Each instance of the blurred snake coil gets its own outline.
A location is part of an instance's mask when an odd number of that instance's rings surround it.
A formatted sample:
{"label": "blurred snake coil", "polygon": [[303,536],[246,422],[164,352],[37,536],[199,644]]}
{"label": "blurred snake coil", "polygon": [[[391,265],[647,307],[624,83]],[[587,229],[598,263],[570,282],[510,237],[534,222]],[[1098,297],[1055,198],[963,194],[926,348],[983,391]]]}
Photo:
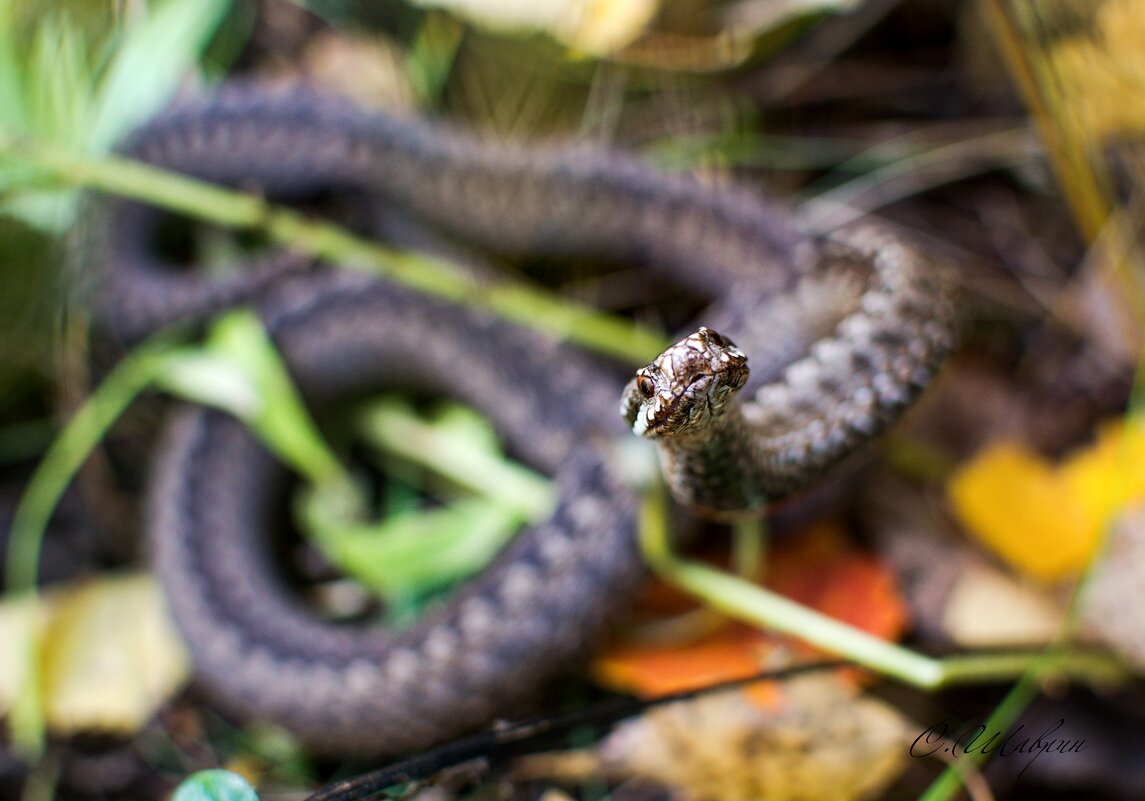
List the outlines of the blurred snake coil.
{"label": "blurred snake coil", "polygon": [[[174,322],[197,326],[221,309],[240,304],[256,307],[307,403],[317,412],[382,389],[455,397],[487,415],[512,455],[554,477],[559,497],[551,516],[517,535],[493,563],[406,630],[332,624],[315,616],[292,594],[275,558],[274,533],[284,525],[290,476],[237,421],[221,412],[186,404],[173,412],[153,458],[145,521],[154,563],[201,683],[221,706],[242,718],[276,721],[317,752],[382,757],[421,749],[489,723],[515,709],[556,672],[587,652],[645,575],[635,538],[636,494],[615,469],[614,442],[631,434],[616,411],[625,378],[587,354],[492,316],[401,288],[364,274],[279,256],[260,259],[222,277],[171,263],[153,246],[164,215],[137,202],[110,197],[100,204],[92,250],[94,316],[104,335],[128,344]],[[700,322],[733,341],[752,363],[734,430],[724,425],[714,445],[689,439],[663,460],[670,485],[684,499],[722,510],[774,500],[805,487],[892,422],[930,381],[953,340],[954,305],[941,271],[884,229],[870,223],[826,236],[811,236],[783,206],[737,186],[710,187],[687,175],[660,173],[630,156],[586,146],[492,144],[443,125],[382,115],[308,89],[273,90],[236,82],[206,98],[181,101],[136,131],[121,152],[143,162],[287,202],[317,196],[393,208],[467,246],[534,256],[600,258],[632,265],[713,301]],[[648,428],[627,397],[628,427]],[[663,357],[644,371],[669,367],[672,357]]]}

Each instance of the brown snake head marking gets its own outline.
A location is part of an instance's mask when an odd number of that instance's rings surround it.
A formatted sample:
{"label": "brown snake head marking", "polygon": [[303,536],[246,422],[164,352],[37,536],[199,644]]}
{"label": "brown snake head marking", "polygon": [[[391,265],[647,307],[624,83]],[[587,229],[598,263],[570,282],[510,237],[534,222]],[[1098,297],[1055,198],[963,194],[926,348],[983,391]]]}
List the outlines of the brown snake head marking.
{"label": "brown snake head marking", "polygon": [[636,434],[652,438],[701,433],[718,417],[736,392],[744,386],[749,374],[746,355],[725,337],[705,326],[671,346],[653,361],[638,371],[625,390],[620,411]]}

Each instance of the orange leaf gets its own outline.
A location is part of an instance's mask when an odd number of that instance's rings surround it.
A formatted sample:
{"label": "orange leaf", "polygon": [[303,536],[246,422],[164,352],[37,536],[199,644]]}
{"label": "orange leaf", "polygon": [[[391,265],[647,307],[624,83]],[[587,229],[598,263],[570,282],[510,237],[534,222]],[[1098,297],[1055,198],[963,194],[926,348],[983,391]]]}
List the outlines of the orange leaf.
{"label": "orange leaf", "polygon": [[[897,592],[892,575],[877,562],[849,545],[836,526],[818,525],[790,537],[777,549],[767,571],[773,576],[772,590],[883,638],[895,638],[902,632],[906,621],[905,604]],[[613,645],[594,660],[593,671],[597,681],[606,686],[649,698],[755,674],[775,660],[769,658],[777,648],[790,655],[792,642],[741,623],[729,623],[714,633],[689,643]],[[771,708],[778,696],[775,685],[763,684],[751,688],[747,693],[758,705]],[[658,582],[647,594],[662,604],[671,595]]]}
{"label": "orange leaf", "polygon": [[773,646],[761,632],[740,624],[731,624],[697,641],[684,644],[633,644],[612,646],[594,661],[593,671],[596,679],[602,684],[615,689],[629,691],[644,697],[654,697],[684,690],[693,689],[724,681],[751,676],[760,671],[768,650]]}
{"label": "orange leaf", "polygon": [[907,623],[907,610],[891,572],[872,557],[855,549],[845,539],[837,526],[821,523],[809,528],[777,549],[769,569],[771,589],[789,598],[884,639],[898,639]]}

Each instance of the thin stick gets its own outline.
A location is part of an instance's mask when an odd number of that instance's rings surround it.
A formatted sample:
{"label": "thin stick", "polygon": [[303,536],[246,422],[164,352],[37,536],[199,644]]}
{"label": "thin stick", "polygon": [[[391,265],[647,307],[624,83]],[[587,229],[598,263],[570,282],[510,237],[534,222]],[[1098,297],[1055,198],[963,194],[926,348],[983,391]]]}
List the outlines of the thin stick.
{"label": "thin stick", "polygon": [[423,780],[443,771],[468,764],[485,769],[508,758],[551,748],[553,743],[567,736],[572,730],[587,725],[607,728],[652,708],[758,683],[782,681],[799,675],[841,667],[848,663],[841,660],[826,660],[802,664],[649,699],[619,698],[561,715],[514,724],[454,741],[377,770],[322,787],[305,801],[365,801],[396,785]]}

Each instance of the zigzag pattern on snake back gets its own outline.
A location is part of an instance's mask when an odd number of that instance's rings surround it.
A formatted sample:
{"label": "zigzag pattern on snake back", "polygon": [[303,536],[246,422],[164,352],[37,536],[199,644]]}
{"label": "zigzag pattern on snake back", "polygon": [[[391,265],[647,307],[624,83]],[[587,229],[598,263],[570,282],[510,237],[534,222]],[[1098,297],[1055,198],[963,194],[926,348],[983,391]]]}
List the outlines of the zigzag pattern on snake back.
{"label": "zigzag pattern on snake back", "polygon": [[[382,756],[415,750],[490,722],[588,648],[639,584],[643,572],[634,540],[635,498],[613,471],[612,444],[625,430],[615,410],[623,383],[584,355],[500,321],[361,276],[324,268],[294,270],[275,258],[223,278],[172,267],[151,252],[158,213],[133,202],[108,200],[90,258],[95,262],[94,308],[100,327],[128,341],[175,321],[200,322],[225,305],[255,304],[308,402],[318,409],[384,386],[438,393],[472,404],[489,417],[514,455],[555,476],[560,498],[551,517],[521,533],[488,568],[408,631],[338,626],[316,619],[290,594],[270,555],[290,477],[237,422],[218,412],[187,406],[175,413],[155,459],[146,520],[157,569],[177,624],[191,648],[196,674],[222,705],[244,716],[278,721],[318,751]],[[754,402],[742,406],[754,440],[733,434],[713,451],[717,462],[666,461],[670,484],[708,505],[727,506],[727,485],[750,502],[783,496],[808,484],[891,422],[929,380],[950,343],[952,305],[935,270],[891,236],[871,227],[819,241],[804,234],[783,208],[743,189],[707,187],[690,177],[660,173],[628,157],[584,147],[516,147],[488,144],[444,127],[384,116],[309,91],[269,92],[257,86],[236,84],[205,100],[183,102],[143,127],[123,150],[145,162],[285,200],[305,194],[348,192],[382,198],[465,242],[502,251],[620,258],[718,299],[704,321],[733,339],[751,359]]]}

